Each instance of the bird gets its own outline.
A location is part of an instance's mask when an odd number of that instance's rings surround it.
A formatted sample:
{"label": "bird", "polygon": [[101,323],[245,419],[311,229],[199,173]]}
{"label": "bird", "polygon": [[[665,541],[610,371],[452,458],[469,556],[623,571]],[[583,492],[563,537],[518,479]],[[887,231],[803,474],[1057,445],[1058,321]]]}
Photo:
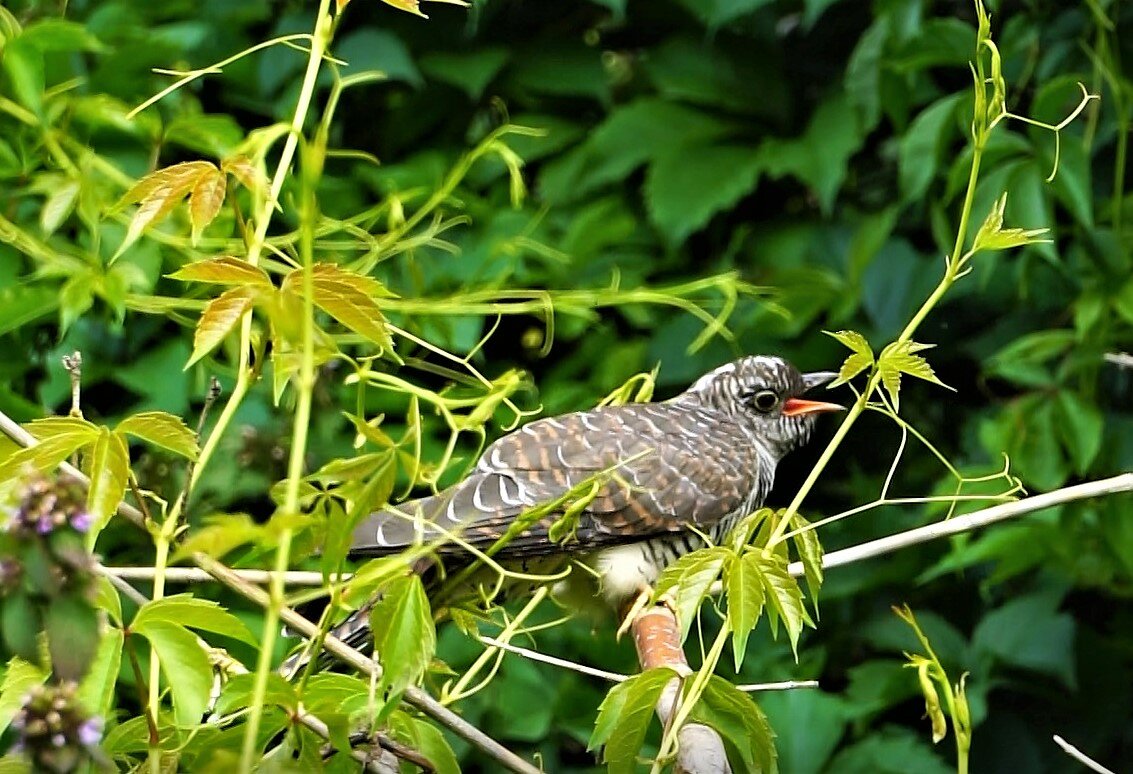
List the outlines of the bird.
{"label": "bird", "polygon": [[[434,559],[416,563],[417,571],[469,562],[473,553],[495,549],[492,559],[502,565],[547,572],[580,560],[597,576],[600,595],[616,610],[652,587],[666,566],[708,542],[719,543],[741,519],[761,506],[772,485],[779,460],[808,440],[820,414],[844,409],[841,405],[805,398],[804,394],[835,379],[834,372],[803,373],[779,356],[749,355],[720,366],[697,379],[687,390],[664,402],[604,406],[533,421],[489,444],[467,476],[441,492],[374,512],[354,527],[349,555],[357,559],[388,556],[422,544],[432,547]],[[353,644],[365,641],[368,626],[365,606],[331,633]],[[570,512],[571,524],[557,536],[556,525]],[[569,493],[584,490],[571,509]]]}

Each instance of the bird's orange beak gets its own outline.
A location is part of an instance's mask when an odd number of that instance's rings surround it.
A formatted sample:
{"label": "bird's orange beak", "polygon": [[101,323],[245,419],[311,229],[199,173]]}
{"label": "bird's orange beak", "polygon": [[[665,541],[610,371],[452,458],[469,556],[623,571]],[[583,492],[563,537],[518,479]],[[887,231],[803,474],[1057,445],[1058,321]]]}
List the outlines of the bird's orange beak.
{"label": "bird's orange beak", "polygon": [[[784,403],[781,413],[785,416],[794,416],[815,413],[823,413],[846,410],[843,406],[833,403],[809,400],[801,398],[789,398]],[[803,381],[807,390],[823,385],[833,380],[838,375],[833,372],[815,372],[803,374]]]}

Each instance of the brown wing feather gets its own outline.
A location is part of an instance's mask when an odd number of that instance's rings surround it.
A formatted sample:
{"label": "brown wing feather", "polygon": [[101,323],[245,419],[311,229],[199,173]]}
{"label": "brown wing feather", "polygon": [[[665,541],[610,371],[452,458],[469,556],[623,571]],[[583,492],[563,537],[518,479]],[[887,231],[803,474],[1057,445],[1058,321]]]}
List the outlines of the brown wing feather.
{"label": "brown wing feather", "polygon": [[[603,408],[533,422],[495,442],[485,451],[472,475],[442,493],[372,515],[355,530],[352,551],[359,556],[394,552],[417,540],[432,541],[447,531],[459,532],[461,539],[481,549],[493,545],[525,510],[561,497],[575,486],[613,467],[615,471],[581,513],[573,544],[564,547],[550,542],[548,531],[561,512],[545,517],[511,539],[500,556],[533,556],[561,552],[567,548],[582,550],[683,530],[690,524],[706,529],[739,508],[759,482],[758,459],[750,442],[726,415],[710,410],[673,404],[636,404]],[[441,550],[461,550],[451,543]]]}

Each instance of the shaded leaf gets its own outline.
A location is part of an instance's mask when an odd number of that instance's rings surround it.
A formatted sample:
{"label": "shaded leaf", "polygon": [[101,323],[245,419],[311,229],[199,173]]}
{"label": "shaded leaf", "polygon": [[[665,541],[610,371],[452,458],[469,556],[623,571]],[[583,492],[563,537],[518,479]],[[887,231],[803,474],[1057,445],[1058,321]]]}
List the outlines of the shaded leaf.
{"label": "shaded leaf", "polygon": [[765,591],[767,604],[784,623],[793,651],[797,655],[797,642],[804,624],[811,621],[804,607],[802,593],[797,581],[790,576],[787,570],[787,559],[779,555],[767,555],[760,551],[750,554],[756,557],[754,563]]}
{"label": "shaded leaf", "polygon": [[1062,390],[1057,393],[1056,410],[1059,421],[1055,425],[1061,441],[1076,471],[1080,476],[1086,473],[1101,449],[1104,429],[1104,422],[1101,412],[1093,405],[1084,401],[1079,395],[1067,390]]}
{"label": "shaded leaf", "polygon": [[116,432],[120,434],[128,434],[192,460],[196,459],[199,451],[196,434],[177,416],[162,411],[140,412],[125,419],[116,426]]}
{"label": "shaded leaf", "polygon": [[691,721],[702,723],[715,729],[734,751],[738,752],[744,765],[732,765],[735,771],[759,772],[769,774],[777,771],[777,756],[774,744],[775,735],[765,715],[749,694],[743,693],[725,679],[712,674],[690,716]]}
{"label": "shaded leaf", "polygon": [[380,699],[385,702],[384,711],[390,711],[405,688],[417,681],[423,674],[434,654],[436,643],[436,634],[429,603],[419,576],[415,574],[394,579],[383,591],[382,598],[371,611],[370,620],[375,646],[383,671],[377,690]]}
{"label": "shaded leaf", "polygon": [[60,679],[78,681],[85,675],[97,652],[100,638],[98,613],[89,601],[72,593],[66,593],[53,599],[44,611],[44,622],[53,673]]}
{"label": "shaded leaf", "polygon": [[[217,703],[215,710],[217,714],[223,715],[247,708],[251,703],[254,691],[255,673],[234,675],[226,684]],[[268,677],[264,699],[264,706],[275,705],[291,712],[297,711],[300,706],[300,700],[295,688],[278,673],[272,672]],[[363,685],[362,690],[364,696],[368,686]]]}
{"label": "shaded leaf", "polygon": [[241,319],[252,307],[256,298],[256,292],[250,287],[238,287],[227,290],[207,304],[197,324],[194,336],[194,347],[186,368],[192,365],[210,352],[223,341]]}
{"label": "shaded leaf", "polygon": [[121,662],[124,640],[123,632],[119,628],[110,627],[102,634],[97,651],[79,688],[79,700],[88,711],[103,717],[109,714],[113,706]]}

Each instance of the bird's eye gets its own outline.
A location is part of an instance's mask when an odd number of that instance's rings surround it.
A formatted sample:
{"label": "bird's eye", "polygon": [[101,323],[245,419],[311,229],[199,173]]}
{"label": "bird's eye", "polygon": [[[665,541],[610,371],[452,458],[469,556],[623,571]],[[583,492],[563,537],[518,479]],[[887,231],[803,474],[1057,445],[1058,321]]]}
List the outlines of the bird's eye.
{"label": "bird's eye", "polygon": [[777,404],[779,399],[777,394],[773,391],[769,390],[761,390],[753,395],[751,401],[753,407],[758,411],[763,413],[767,413],[774,409]]}

